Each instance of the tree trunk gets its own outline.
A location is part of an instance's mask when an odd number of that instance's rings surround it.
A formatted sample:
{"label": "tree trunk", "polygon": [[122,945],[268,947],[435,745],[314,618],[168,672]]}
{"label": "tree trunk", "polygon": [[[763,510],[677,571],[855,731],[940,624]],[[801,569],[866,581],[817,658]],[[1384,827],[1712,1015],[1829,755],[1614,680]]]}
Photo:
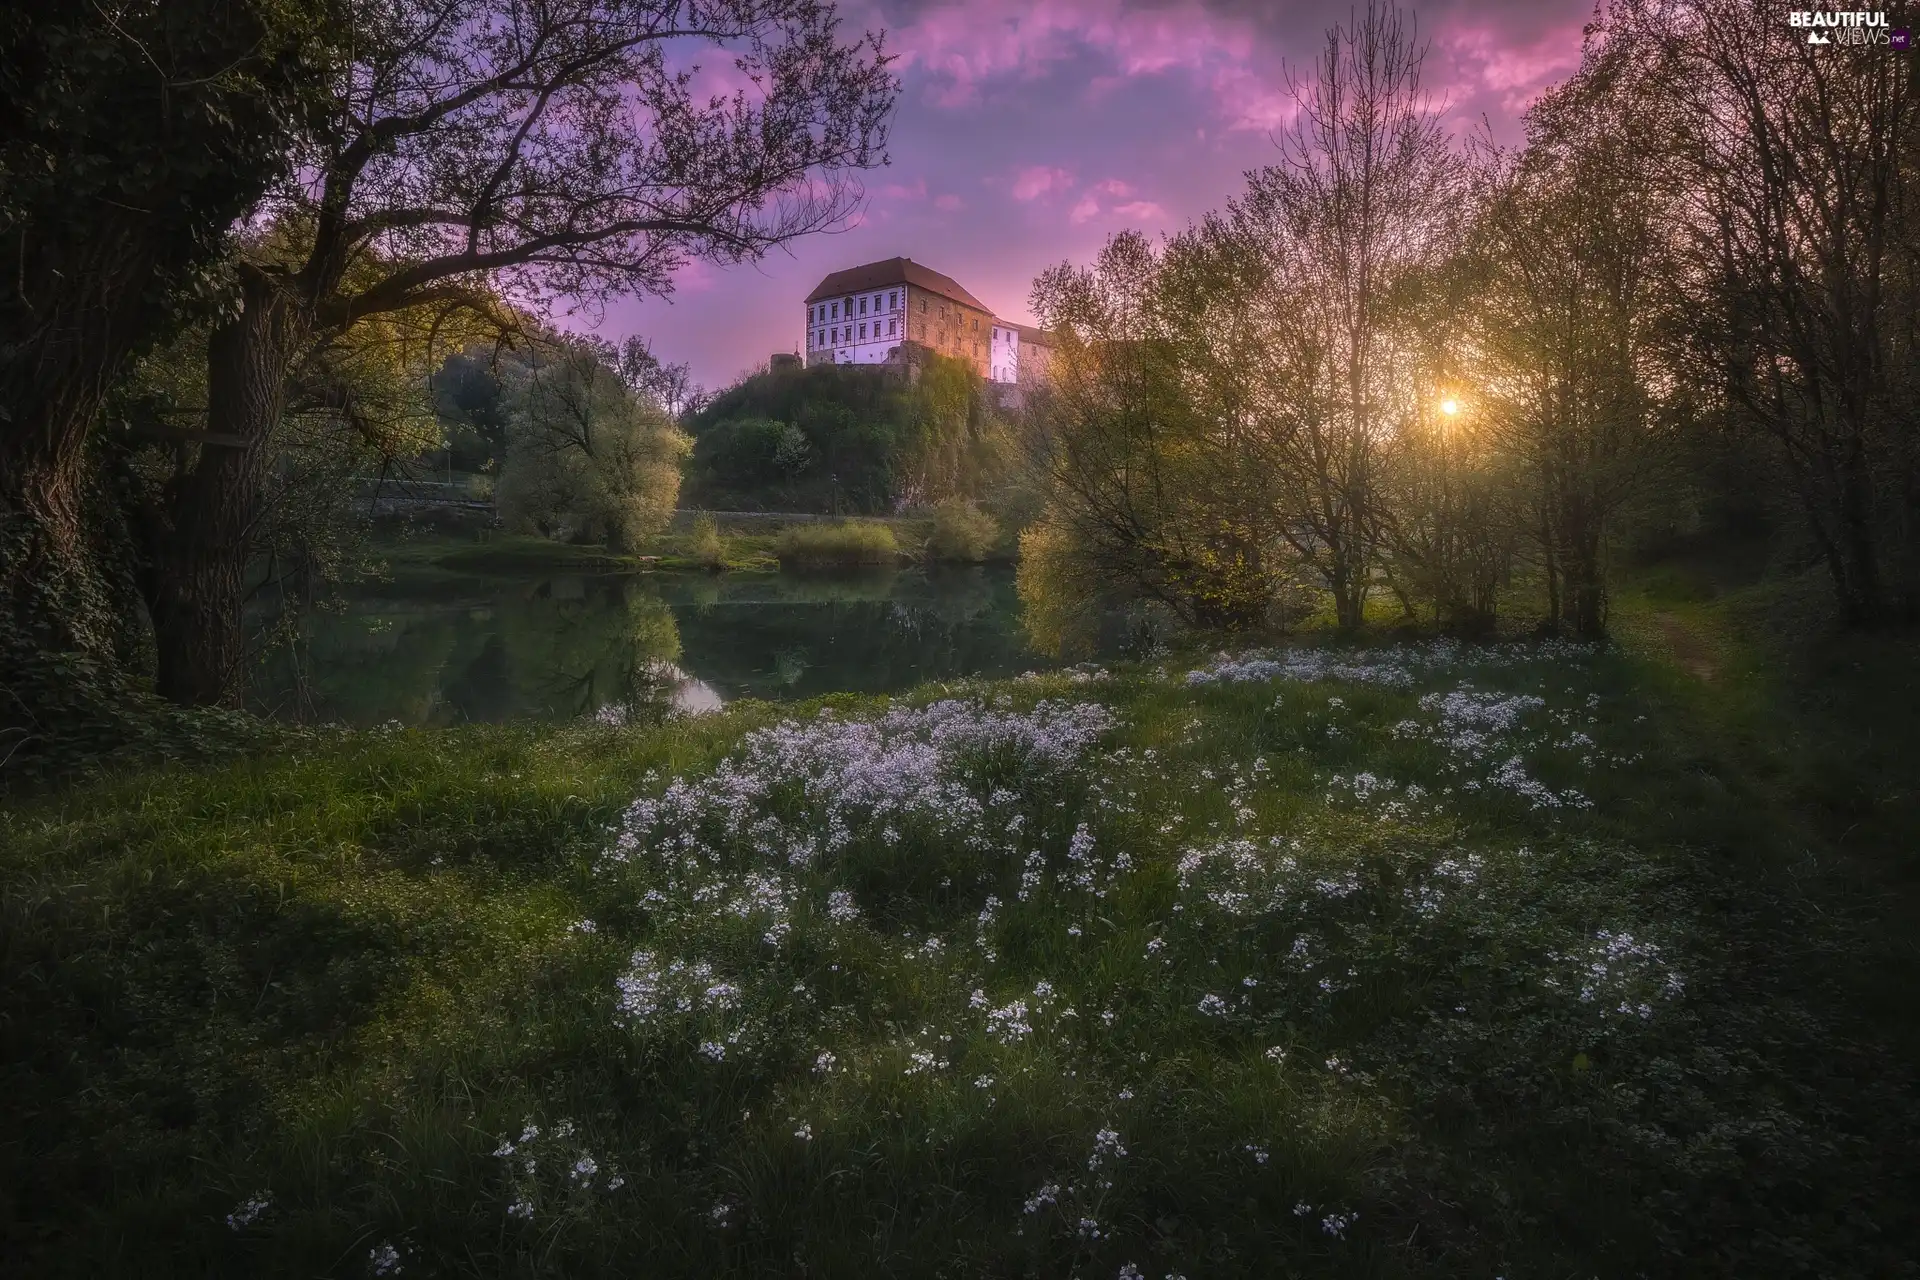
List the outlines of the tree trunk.
{"label": "tree trunk", "polygon": [[284,409],[288,373],[310,325],[300,305],[272,279],[252,271],[243,285],[241,314],[212,333],[208,349],[208,434],[237,438],[240,445],[201,444],[195,463],[174,478],[167,495],[167,526],[153,548],[151,602],[158,662],[158,691],[170,700],[187,705],[235,703],[242,691],[241,675],[245,656],[243,611],[248,560],[271,457],[271,438]]}
{"label": "tree trunk", "polygon": [[0,250],[17,263],[0,304],[0,528],[0,622],[20,641],[48,651],[82,653],[95,662],[112,663],[124,658],[125,609],[93,558],[96,531],[89,527],[85,453],[88,431],[112,382],[143,335],[152,307],[146,296],[155,267],[151,237],[132,224],[76,247],[52,241],[28,246],[24,229],[0,238]]}

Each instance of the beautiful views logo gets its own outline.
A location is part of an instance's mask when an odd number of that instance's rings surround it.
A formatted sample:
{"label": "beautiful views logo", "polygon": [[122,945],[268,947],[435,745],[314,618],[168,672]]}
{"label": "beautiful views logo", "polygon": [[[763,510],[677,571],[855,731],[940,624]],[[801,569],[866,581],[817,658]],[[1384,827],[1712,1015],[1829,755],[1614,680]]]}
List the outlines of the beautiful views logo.
{"label": "beautiful views logo", "polygon": [[[1845,45],[1894,44],[1886,13],[1867,11],[1794,11],[1789,14],[1789,26],[1808,30],[1807,43],[1811,45]],[[1907,33],[1903,30],[1897,47],[1907,48]]]}

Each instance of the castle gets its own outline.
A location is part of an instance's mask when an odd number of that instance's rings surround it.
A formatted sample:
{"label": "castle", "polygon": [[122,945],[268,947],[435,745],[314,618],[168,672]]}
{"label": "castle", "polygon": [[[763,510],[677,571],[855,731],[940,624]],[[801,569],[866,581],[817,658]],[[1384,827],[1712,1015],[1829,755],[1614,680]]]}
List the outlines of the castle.
{"label": "castle", "polygon": [[1043,377],[1054,347],[1050,336],[1038,329],[1001,320],[953,279],[902,256],[832,272],[806,297],[806,363],[879,364],[906,361],[913,345],[970,363],[988,382],[1022,388]]}

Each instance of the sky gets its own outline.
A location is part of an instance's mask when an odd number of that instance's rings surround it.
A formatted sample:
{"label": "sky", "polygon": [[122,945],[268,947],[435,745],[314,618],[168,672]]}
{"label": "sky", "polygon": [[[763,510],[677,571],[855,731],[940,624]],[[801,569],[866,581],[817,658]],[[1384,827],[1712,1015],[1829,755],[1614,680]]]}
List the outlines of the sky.
{"label": "sky", "polygon": [[[1030,283],[1043,268],[1064,260],[1086,262],[1117,232],[1135,228],[1153,235],[1176,231],[1241,192],[1246,172],[1274,162],[1274,131],[1289,118],[1284,68],[1310,65],[1328,26],[1349,14],[1349,0],[840,0],[845,31],[883,31],[903,86],[890,130],[890,165],[863,175],[864,200],[843,229],[811,235],[755,263],[722,268],[695,263],[680,273],[672,297],[617,299],[600,315],[570,321],[616,340],[640,333],[661,359],[690,364],[696,382],[717,389],[802,341],[805,296],[832,270],[901,255],[951,276],[1002,318],[1028,324]],[[1431,44],[1424,76],[1460,129],[1485,121],[1503,143],[1519,140],[1519,117],[1533,98],[1575,69],[1594,0],[1428,0],[1414,8],[1420,33]]]}

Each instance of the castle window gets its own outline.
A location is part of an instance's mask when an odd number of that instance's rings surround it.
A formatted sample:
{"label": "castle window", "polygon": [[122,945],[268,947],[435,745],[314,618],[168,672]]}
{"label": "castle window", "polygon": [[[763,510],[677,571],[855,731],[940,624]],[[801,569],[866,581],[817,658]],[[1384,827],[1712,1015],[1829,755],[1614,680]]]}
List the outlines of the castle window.
{"label": "castle window", "polygon": [[890,337],[896,333],[897,321],[890,320],[888,323],[888,333]]}
{"label": "castle window", "polygon": [[830,318],[834,319],[838,319],[839,313],[839,304],[835,302],[832,306],[832,313]]}
{"label": "castle window", "polygon": [[897,301],[897,291],[893,291],[888,293],[888,311],[898,310]]}
{"label": "castle window", "polygon": [[863,323],[859,326],[860,332],[860,338],[864,340],[867,336],[867,325]]}
{"label": "castle window", "polygon": [[867,314],[867,299],[863,297],[859,301],[859,314]]}

